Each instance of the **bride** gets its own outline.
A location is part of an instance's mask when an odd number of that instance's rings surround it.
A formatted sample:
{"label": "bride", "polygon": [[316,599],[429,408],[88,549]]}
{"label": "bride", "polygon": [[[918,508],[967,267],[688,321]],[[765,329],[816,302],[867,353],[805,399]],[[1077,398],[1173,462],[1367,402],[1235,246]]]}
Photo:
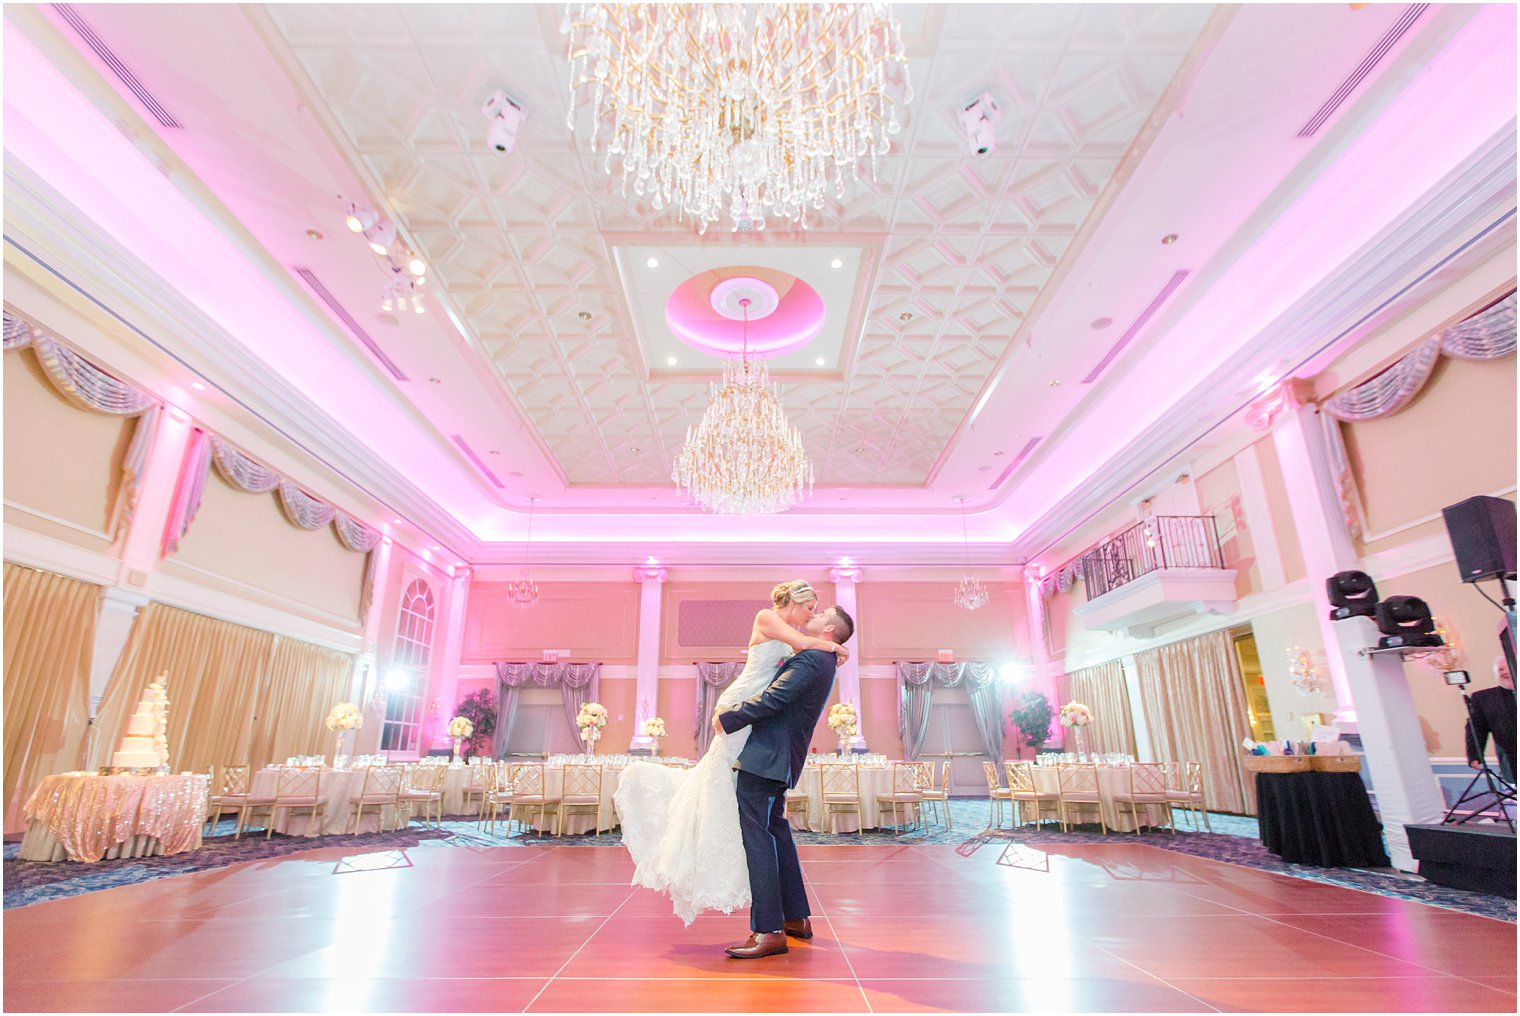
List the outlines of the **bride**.
{"label": "bride", "polygon": [[[700,911],[710,909],[728,913],[751,904],[748,875],[739,822],[733,765],[751,732],[747,726],[731,734],[716,734],[703,758],[691,770],[680,770],[642,761],[625,768],[613,800],[622,825],[622,839],[636,864],[633,883],[670,895],[676,915],[688,926]],[[761,692],[773,680],[780,664],[793,652],[815,648],[838,653],[841,664],[849,653],[842,645],[803,634],[796,629],[818,610],[816,593],[806,581],[796,580],[775,586],[772,594],[773,608],[758,611],[750,637],[748,659],[743,671],[718,699],[715,712],[726,710]]]}

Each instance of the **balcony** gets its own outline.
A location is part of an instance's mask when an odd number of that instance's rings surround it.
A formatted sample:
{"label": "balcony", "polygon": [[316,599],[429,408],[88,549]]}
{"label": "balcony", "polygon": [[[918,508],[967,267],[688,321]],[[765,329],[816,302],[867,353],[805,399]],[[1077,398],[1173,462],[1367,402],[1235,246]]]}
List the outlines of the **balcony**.
{"label": "balcony", "polygon": [[1236,607],[1236,570],[1225,568],[1213,516],[1159,516],[1129,528],[1090,551],[1079,563],[1088,602],[1075,611],[1089,628],[1125,633],[1142,638],[1152,637],[1157,626],[1203,613],[1228,614]]}

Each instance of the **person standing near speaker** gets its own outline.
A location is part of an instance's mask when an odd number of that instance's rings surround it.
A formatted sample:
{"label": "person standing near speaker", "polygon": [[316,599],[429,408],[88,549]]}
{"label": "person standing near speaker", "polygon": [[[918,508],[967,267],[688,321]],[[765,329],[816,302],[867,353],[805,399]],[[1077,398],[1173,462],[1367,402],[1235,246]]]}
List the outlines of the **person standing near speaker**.
{"label": "person standing near speaker", "polygon": [[1505,657],[1499,655],[1494,662],[1494,672],[1498,683],[1496,687],[1481,689],[1469,695],[1471,723],[1466,736],[1466,746],[1470,767],[1480,769],[1490,733],[1492,734],[1499,762],[1500,776],[1512,786],[1515,782],[1516,727],[1516,699],[1512,677]]}

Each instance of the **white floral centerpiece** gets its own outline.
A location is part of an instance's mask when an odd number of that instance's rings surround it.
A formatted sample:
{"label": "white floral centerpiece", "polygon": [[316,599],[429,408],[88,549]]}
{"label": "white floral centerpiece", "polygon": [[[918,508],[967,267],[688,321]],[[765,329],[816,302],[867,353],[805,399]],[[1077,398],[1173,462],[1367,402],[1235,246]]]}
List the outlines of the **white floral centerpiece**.
{"label": "white floral centerpiece", "polygon": [[1062,706],[1059,711],[1059,720],[1062,726],[1073,728],[1079,757],[1086,755],[1085,728],[1092,720],[1091,710],[1084,704],[1073,701]]}
{"label": "white floral centerpiece", "polygon": [[645,736],[651,738],[654,742],[654,755],[659,756],[659,740],[666,736],[666,725],[663,718],[656,716],[645,720],[642,726],[642,731]]}
{"label": "white floral centerpiece", "polygon": [[842,756],[847,751],[850,739],[858,733],[858,717],[853,704],[846,702],[837,702],[829,711],[827,724],[839,739],[839,751]]}
{"label": "white floral centerpiece", "polygon": [[577,716],[576,723],[580,731],[580,739],[585,743],[588,754],[594,754],[595,742],[600,739],[602,729],[608,724],[608,713],[604,706],[595,702],[587,702],[581,708]]}
{"label": "white floral centerpiece", "polygon": [[343,754],[343,740],[348,731],[363,728],[363,714],[357,704],[345,701],[333,707],[325,721],[326,728],[336,734],[336,738],[333,764],[335,768],[339,766],[339,759]]}
{"label": "white floral centerpiece", "polygon": [[455,716],[449,721],[448,732],[453,739],[453,753],[455,760],[461,756],[462,742],[473,735],[474,728],[471,720],[464,716]]}

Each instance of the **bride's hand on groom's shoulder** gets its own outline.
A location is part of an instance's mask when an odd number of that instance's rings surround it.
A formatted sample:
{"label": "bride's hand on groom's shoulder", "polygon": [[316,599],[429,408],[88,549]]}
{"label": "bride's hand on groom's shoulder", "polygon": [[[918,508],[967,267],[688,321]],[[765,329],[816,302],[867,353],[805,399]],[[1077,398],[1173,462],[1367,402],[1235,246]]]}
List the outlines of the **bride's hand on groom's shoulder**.
{"label": "bride's hand on groom's shoulder", "polygon": [[837,658],[836,663],[841,665],[849,659],[850,653],[848,647],[842,644],[835,644],[834,649]]}

